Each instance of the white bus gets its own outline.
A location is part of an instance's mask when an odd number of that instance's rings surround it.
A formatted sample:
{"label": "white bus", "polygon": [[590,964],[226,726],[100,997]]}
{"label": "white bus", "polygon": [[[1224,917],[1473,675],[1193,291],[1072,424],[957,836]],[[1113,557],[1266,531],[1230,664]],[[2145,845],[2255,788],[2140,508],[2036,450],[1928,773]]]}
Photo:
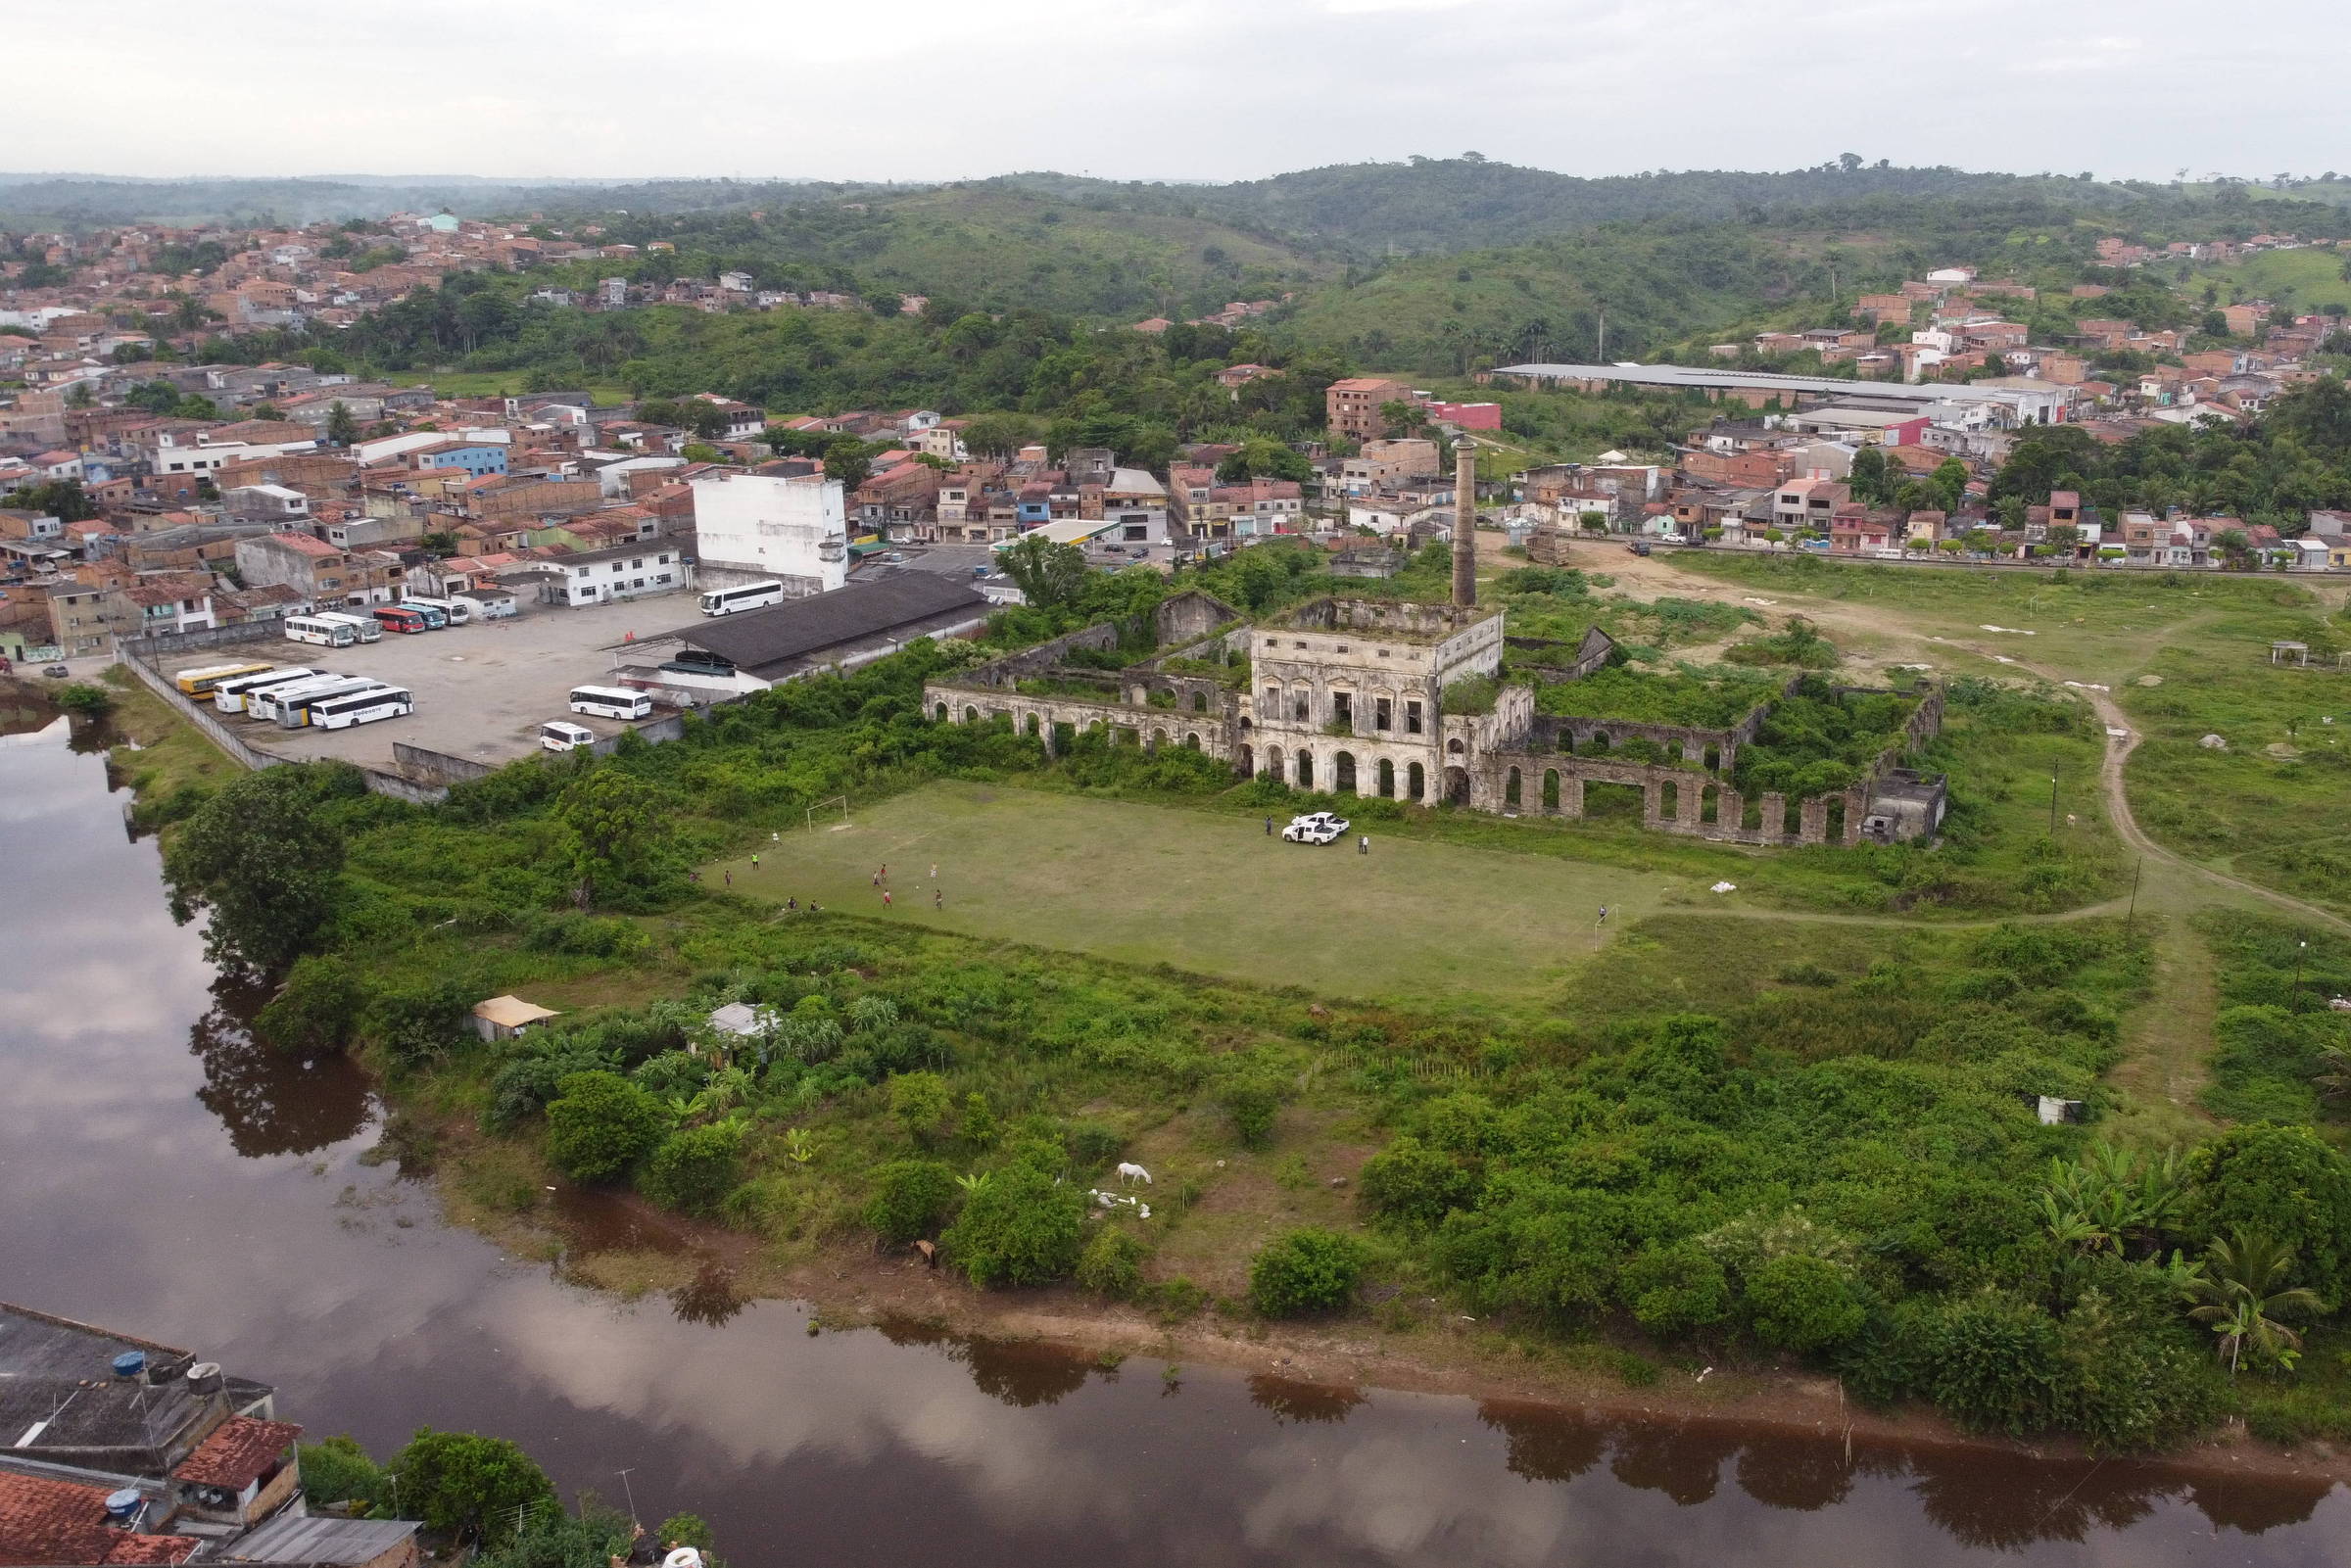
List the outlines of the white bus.
{"label": "white bus", "polygon": [[470,618],[469,607],[462,602],[437,598],[408,596],[399,601],[403,605],[419,610],[427,615],[429,622],[437,612],[441,621],[435,626],[443,625],[454,627],[467,624]]}
{"label": "white bus", "polygon": [[789,595],[783,583],[768,581],[735,588],[706,592],[699,595],[699,610],[706,616],[717,616],[783,603]]}
{"label": "white bus", "polygon": [[353,628],[359,641],[364,643],[379,641],[383,636],[383,627],[370,615],[359,615],[338,611],[317,611],[310,618],[322,621],[347,623]]}
{"label": "white bus", "polygon": [[214,689],[215,709],[219,712],[243,712],[245,695],[254,690],[312,677],[321,672],[307,667],[274,668],[263,674],[251,675],[224,682]]}
{"label": "white bus", "polygon": [[302,728],[312,723],[312,714],[318,704],[347,696],[369,694],[391,689],[387,683],[371,679],[360,678],[332,685],[313,691],[291,696],[280,695],[273,703],[277,710],[276,722],[283,728]]}
{"label": "white bus", "polygon": [[408,715],[413,711],[412,694],[407,689],[386,687],[343,696],[312,702],[308,709],[308,723],[312,728],[337,729]]}
{"label": "white bus", "polygon": [[644,691],[625,689],[591,686],[571,689],[569,696],[569,707],[572,712],[617,719],[640,719],[649,715],[652,705],[650,696]]}
{"label": "white bus", "polygon": [[345,675],[323,673],[317,676],[285,685],[259,689],[245,693],[244,711],[258,722],[279,722],[287,705],[317,692],[332,690],[341,692],[376,683]]}
{"label": "white bus", "polygon": [[335,647],[349,646],[360,640],[356,629],[343,619],[318,616],[288,616],[282,622],[285,638],[296,641]]}

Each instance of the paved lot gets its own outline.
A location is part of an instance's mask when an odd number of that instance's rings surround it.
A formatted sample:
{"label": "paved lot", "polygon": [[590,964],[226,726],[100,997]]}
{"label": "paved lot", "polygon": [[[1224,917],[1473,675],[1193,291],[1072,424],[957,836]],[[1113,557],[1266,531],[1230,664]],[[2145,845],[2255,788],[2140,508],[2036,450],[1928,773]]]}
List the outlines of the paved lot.
{"label": "paved lot", "polygon": [[253,657],[395,682],[414,692],[416,711],[406,717],[338,731],[285,730],[233,715],[220,716],[250,744],[299,759],[334,758],[390,769],[395,739],[495,765],[536,750],[538,726],[551,719],[571,719],[605,736],[629,726],[614,721],[570,714],[566,698],[571,687],[610,683],[611,649],[631,634],[649,636],[695,619],[694,595],[678,594],[626,603],[567,609],[542,608],[513,617],[411,636],[388,634],[379,641],[336,650],[280,640],[224,649],[216,657],[179,659],[178,664],[214,662],[251,650]]}

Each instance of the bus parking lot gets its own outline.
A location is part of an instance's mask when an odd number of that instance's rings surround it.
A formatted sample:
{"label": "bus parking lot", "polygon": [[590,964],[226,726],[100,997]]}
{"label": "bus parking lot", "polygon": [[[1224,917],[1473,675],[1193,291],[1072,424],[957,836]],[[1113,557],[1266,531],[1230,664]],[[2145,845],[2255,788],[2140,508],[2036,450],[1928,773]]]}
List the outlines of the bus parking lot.
{"label": "bus parking lot", "polygon": [[413,713],[344,730],[284,729],[236,714],[219,714],[219,720],[252,746],[294,760],[339,759],[393,772],[395,740],[494,766],[538,750],[539,725],[557,718],[580,724],[603,738],[632,727],[629,723],[569,712],[567,698],[574,686],[611,684],[612,650],[634,635],[651,636],[693,617],[695,600],[689,594],[655,600],[546,610],[414,635],[386,634],[379,641],[332,649],[277,638],[180,658],[163,670],[245,658],[381,680],[413,692]]}

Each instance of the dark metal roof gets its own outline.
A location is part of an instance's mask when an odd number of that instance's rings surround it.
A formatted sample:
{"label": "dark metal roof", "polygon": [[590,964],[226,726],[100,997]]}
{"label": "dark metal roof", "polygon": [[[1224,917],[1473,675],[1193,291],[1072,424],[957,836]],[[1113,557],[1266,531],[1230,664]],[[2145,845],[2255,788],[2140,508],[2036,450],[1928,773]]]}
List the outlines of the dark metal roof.
{"label": "dark metal roof", "polygon": [[364,1564],[397,1546],[420,1528],[415,1522],[338,1518],[318,1515],[299,1516],[284,1511],[244,1536],[221,1553],[224,1561],[280,1564]]}
{"label": "dark metal roof", "polygon": [[831,647],[875,637],[961,609],[984,610],[989,601],[968,585],[929,572],[898,571],[765,609],[706,620],[669,634],[690,645],[720,654],[752,673]]}

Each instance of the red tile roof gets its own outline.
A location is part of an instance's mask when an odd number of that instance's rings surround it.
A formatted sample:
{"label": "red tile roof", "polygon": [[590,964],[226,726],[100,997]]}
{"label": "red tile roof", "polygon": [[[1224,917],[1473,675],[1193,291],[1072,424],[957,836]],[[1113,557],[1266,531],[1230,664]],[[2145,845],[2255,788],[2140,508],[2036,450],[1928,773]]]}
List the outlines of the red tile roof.
{"label": "red tile roof", "polygon": [[302,1432],[300,1425],[238,1416],[221,1423],[172,1473],[175,1480],[242,1490],[271,1467]]}
{"label": "red tile roof", "polygon": [[0,1472],[0,1562],[19,1565],[175,1564],[186,1560],[200,1545],[198,1539],[134,1534],[114,1528],[106,1521],[107,1489]]}

